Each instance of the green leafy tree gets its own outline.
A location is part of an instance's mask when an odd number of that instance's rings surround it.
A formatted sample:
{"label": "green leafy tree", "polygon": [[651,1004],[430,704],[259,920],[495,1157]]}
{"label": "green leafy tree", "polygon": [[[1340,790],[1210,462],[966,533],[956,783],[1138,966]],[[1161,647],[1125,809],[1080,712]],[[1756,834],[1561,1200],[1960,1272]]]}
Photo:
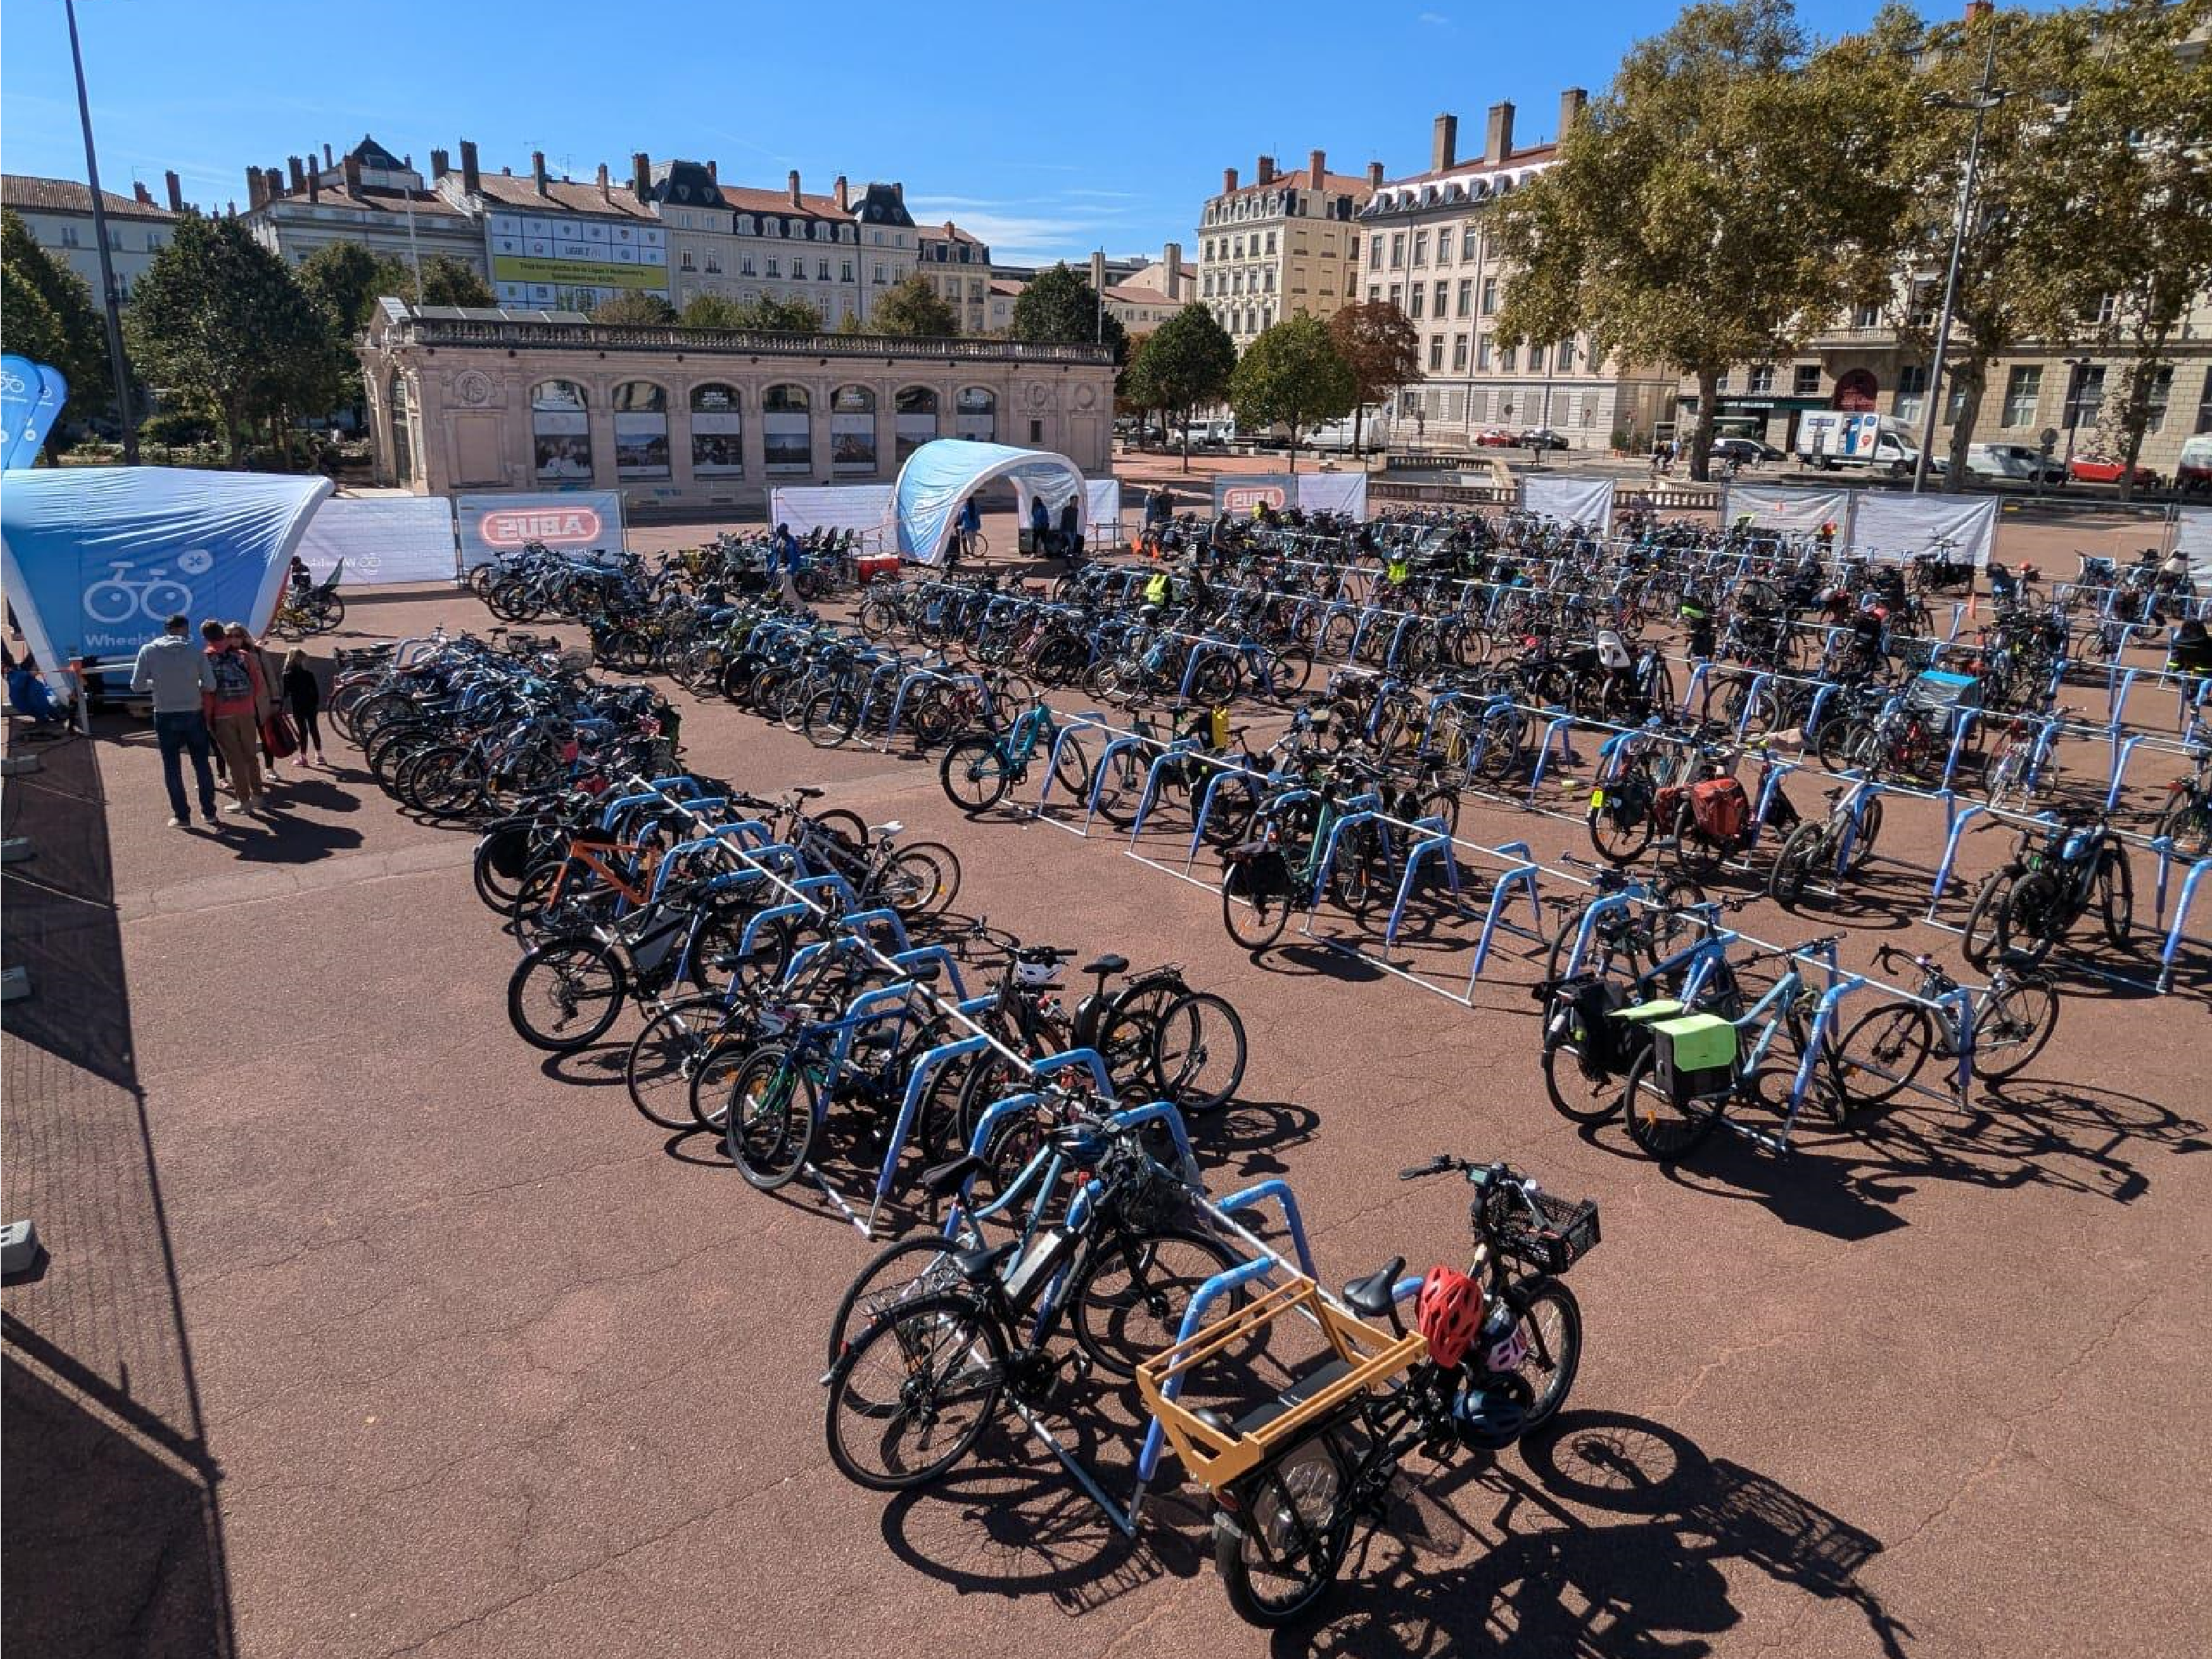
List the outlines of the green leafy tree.
{"label": "green leafy tree", "polygon": [[601,325],[664,326],[675,324],[678,316],[673,306],[663,296],[643,290],[624,290],[599,301],[590,313],[592,321]]}
{"label": "green leafy tree", "polygon": [[866,325],[867,332],[877,335],[908,337],[953,337],[960,333],[959,318],[952,307],[939,295],[925,277],[916,272],[889,289],[872,307]]}
{"label": "green leafy tree", "polygon": [[1899,212],[1913,173],[1895,157],[1898,129],[1912,118],[1901,92],[1917,26],[1905,13],[1886,10],[1868,33],[1814,52],[1787,0],[1715,0],[1689,7],[1667,32],[1632,46],[1609,88],[1561,139],[1557,163],[1498,204],[1492,226],[1510,272],[1497,335],[1503,344],[1552,342],[1586,328],[1594,350],[1696,377],[1699,400],[1691,451],[1692,476],[1706,477],[1720,377],[1735,363],[1767,361],[1854,299],[1888,291]]}
{"label": "green leafy tree", "polygon": [[2081,34],[2061,49],[2072,73],[2061,113],[2068,166],[2028,172],[2018,182],[2021,213],[2043,231],[2038,244],[2014,261],[2013,281],[2025,331],[2045,340],[2073,340],[2120,359],[2118,381],[2100,404],[2099,437],[2125,464],[2119,490],[2127,497],[2151,414],[2153,389],[2162,379],[2170,389],[2176,346],[2195,297],[2212,286],[2212,172],[2204,147],[2212,131],[2212,70],[2185,52],[2185,45],[2212,19],[2212,0],[2110,0],[2063,15]]}
{"label": "green leafy tree", "polygon": [[1141,371],[1150,406],[1176,412],[1182,428],[1183,471],[1189,471],[1188,428],[1197,408],[1218,403],[1228,396],[1237,359],[1233,342],[1206,305],[1194,302],[1182,307],[1146,339],[1133,364],[1133,372]]}
{"label": "green leafy tree", "polygon": [[47,441],[50,457],[64,422],[80,422],[108,408],[113,395],[103,320],[88,284],[68,266],[53,258],[31,236],[26,225],[13,210],[0,210],[0,343],[8,350],[58,370],[70,386],[67,402]]}
{"label": "green leafy tree", "polygon": [[1016,299],[1010,320],[1009,337],[1018,343],[1045,344],[1088,344],[1099,342],[1111,348],[1116,364],[1125,361],[1127,347],[1126,331],[1117,319],[1102,311],[1100,295],[1084,276],[1065,264],[1048,269],[1026,285]]}
{"label": "green leafy tree", "polygon": [[703,293],[694,296],[683,308],[678,319],[682,326],[696,329],[733,330],[745,325],[742,319],[744,310],[739,302],[721,295]]}
{"label": "green leafy tree", "polygon": [[1420,378],[1418,336],[1401,308],[1385,301],[1349,304],[1330,317],[1328,328],[1339,351],[1352,371],[1357,391],[1353,451],[1358,453],[1366,407],[1387,400],[1395,392]]}
{"label": "green leafy tree", "polygon": [[1353,409],[1358,390],[1352,370],[1339,352],[1326,325],[1317,318],[1298,313],[1264,330],[1241,356],[1230,380],[1229,397],[1240,427],[1253,430],[1280,423],[1289,429],[1291,469],[1295,473],[1301,434],[1314,425],[1342,417]]}
{"label": "green leafy tree", "polygon": [[[297,268],[300,283],[325,306],[345,332],[355,335],[368,327],[378,299],[389,296],[413,303],[417,290],[412,262],[392,255],[374,256],[358,243],[334,243],[315,251]],[[497,303],[489,285],[473,266],[453,256],[438,253],[422,262],[422,303],[426,305],[485,307]]]}
{"label": "green leafy tree", "polygon": [[145,377],[174,406],[202,409],[216,420],[234,464],[248,423],[266,421],[272,446],[287,447],[291,416],[326,411],[338,398],[345,358],[334,319],[276,256],[258,243],[240,222],[186,212],[137,285],[125,323],[133,356]]}
{"label": "green leafy tree", "polygon": [[700,295],[686,305],[681,321],[688,327],[782,333],[814,334],[823,331],[822,316],[815,307],[802,301],[787,301],[767,295],[744,301],[732,301],[722,295]]}
{"label": "green leafy tree", "polygon": [[[468,307],[492,307],[498,303],[489,282],[477,267],[453,255],[435,254],[422,263],[423,304]],[[411,270],[407,288],[395,291],[402,297],[412,296]]]}

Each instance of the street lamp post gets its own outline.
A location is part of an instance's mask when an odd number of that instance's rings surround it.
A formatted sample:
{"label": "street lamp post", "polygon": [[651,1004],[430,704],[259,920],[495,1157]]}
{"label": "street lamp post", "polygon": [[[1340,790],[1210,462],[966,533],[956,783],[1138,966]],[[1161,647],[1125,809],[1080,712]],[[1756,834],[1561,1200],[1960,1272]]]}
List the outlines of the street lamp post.
{"label": "street lamp post", "polygon": [[1993,82],[1996,36],[1991,21],[1983,69],[1972,97],[1955,100],[1932,94],[1927,101],[1932,106],[1972,111],[1970,141],[1954,228],[1942,302],[1927,393],[1928,402],[1912,483],[1913,493],[1923,491],[1930,468],[1936,426],[1945,395],[1944,379],[1964,242],[1969,228],[1978,177],[1979,151],[1985,115],[2012,94]]}
{"label": "street lamp post", "polygon": [[139,453],[119,324],[118,299],[111,257],[106,218],[100,181],[73,0],[64,0],[65,9],[87,162],[88,180],[103,299],[102,313],[120,430],[125,464],[137,465]]}

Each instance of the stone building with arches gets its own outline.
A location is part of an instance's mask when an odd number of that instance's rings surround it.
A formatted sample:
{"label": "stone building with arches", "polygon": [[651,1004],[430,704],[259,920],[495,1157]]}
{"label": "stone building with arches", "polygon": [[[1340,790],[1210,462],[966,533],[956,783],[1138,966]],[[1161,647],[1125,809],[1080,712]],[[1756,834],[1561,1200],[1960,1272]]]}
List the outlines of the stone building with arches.
{"label": "stone building with arches", "polygon": [[960,437],[1056,451],[1094,475],[1109,470],[1114,368],[1109,352],[1090,345],[1042,346],[994,340],[789,335],[595,325],[576,313],[413,307],[390,297],[380,301],[361,349],[379,482],[424,494],[590,487],[625,490],[632,512],[761,507],[777,485],[890,482],[913,449],[936,437]]}

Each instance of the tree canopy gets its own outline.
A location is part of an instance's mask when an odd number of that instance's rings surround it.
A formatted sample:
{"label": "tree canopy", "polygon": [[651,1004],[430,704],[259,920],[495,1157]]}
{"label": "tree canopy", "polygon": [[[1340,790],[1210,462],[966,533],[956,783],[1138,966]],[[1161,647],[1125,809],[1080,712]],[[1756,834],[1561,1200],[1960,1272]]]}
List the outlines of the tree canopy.
{"label": "tree canopy", "polygon": [[683,326],[693,328],[810,334],[822,332],[822,314],[805,301],[785,301],[769,295],[742,301],[712,294],[701,294],[688,302],[679,319]]}
{"label": "tree canopy", "polygon": [[952,337],[961,333],[957,312],[934,290],[925,277],[916,272],[893,287],[874,303],[865,326],[870,334],[913,337]]}
{"label": "tree canopy", "polygon": [[1010,321],[1009,337],[1017,342],[1045,344],[1088,344],[1098,341],[1111,348],[1117,364],[1126,359],[1127,333],[1118,319],[1101,310],[1101,296],[1085,276],[1064,264],[1042,271],[1016,298]]}
{"label": "tree canopy", "polygon": [[589,314],[592,322],[603,325],[643,326],[663,326],[675,324],[678,316],[673,306],[662,295],[641,290],[623,290],[599,301]]}
{"label": "tree canopy", "polygon": [[1313,425],[1349,414],[1355,405],[1357,389],[1352,372],[1337,349],[1325,323],[1303,313],[1276,323],[1261,333],[1239,360],[1231,379],[1230,399],[1240,427],[1253,430],[1280,423],[1289,428],[1291,470],[1295,472],[1300,434]]}
{"label": "tree canopy", "polygon": [[11,210],[0,210],[0,338],[8,350],[58,370],[68,383],[70,395],[47,443],[54,443],[62,421],[81,422],[108,407],[113,394],[103,321],[88,283],[35,242],[21,219]]}
{"label": "tree canopy", "polygon": [[1184,469],[1188,471],[1188,426],[1195,409],[1226,398],[1237,361],[1233,342],[1206,306],[1194,302],[1182,307],[1144,339],[1130,364],[1123,397],[1135,406],[1172,411],[1181,418]]}
{"label": "tree canopy", "polygon": [[1354,445],[1357,450],[1366,406],[1387,401],[1395,391],[1420,379],[1418,336],[1402,310],[1386,301],[1347,304],[1329,319],[1330,336],[1353,375],[1356,398]]}

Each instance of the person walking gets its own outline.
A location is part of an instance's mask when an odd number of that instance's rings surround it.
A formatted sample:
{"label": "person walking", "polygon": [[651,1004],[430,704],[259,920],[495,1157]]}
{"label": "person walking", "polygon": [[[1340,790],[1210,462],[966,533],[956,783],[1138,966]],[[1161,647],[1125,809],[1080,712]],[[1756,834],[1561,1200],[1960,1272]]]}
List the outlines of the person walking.
{"label": "person walking", "polygon": [[182,757],[188,751],[191,757],[203,816],[210,825],[219,821],[215,781],[210,764],[210,737],[203,700],[216,690],[216,682],[207,656],[190,644],[188,617],[179,613],[167,617],[163,635],[143,647],[136,658],[131,684],[135,692],[151,692],[155,726],[172,814],[169,827],[188,828],[191,820],[182,780]]}
{"label": "person walking", "polygon": [[1072,571],[1080,564],[1084,551],[1084,538],[1081,523],[1081,502],[1079,495],[1071,495],[1060,511],[1059,524],[1061,550],[1066,557],[1068,569]]}
{"label": "person walking", "polygon": [[1030,516],[1032,541],[1031,556],[1039,558],[1048,556],[1051,551],[1052,524],[1049,508],[1041,495],[1032,495]]}
{"label": "person walking", "polygon": [[975,495],[970,495],[964,501],[958,518],[956,544],[958,558],[972,557],[975,549],[975,539],[981,529],[980,511]]}
{"label": "person walking", "polygon": [[326,766],[321,743],[319,717],[320,700],[319,683],[307,664],[305,650],[296,647],[286,653],[281,679],[282,699],[298,727],[301,762],[305,767],[307,752],[312,748],[314,765]]}
{"label": "person walking", "polygon": [[242,624],[225,625],[211,620],[202,624],[205,659],[213,680],[213,688],[203,692],[203,703],[213,742],[222,756],[233,793],[243,812],[251,815],[259,812],[265,795],[259,765],[260,726],[268,704],[268,690],[255,654],[246,647],[246,633]]}

